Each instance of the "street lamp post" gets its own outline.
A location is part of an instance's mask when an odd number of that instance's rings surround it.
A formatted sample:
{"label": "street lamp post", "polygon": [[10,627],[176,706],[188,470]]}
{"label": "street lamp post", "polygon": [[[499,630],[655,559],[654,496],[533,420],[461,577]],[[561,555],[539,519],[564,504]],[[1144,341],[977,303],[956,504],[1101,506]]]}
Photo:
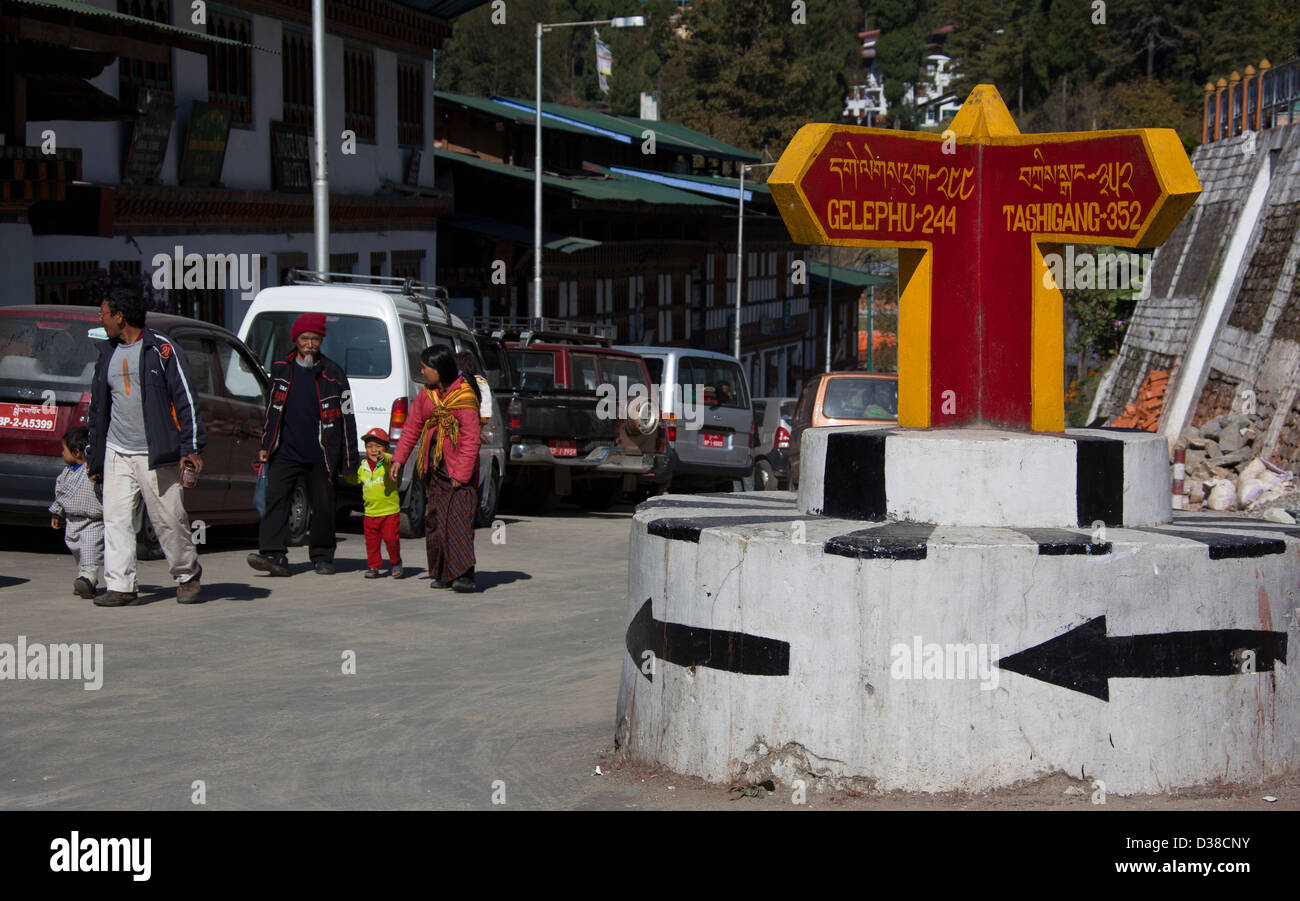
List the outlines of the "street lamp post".
{"label": "street lamp post", "polygon": [[313,68],[313,107],[315,146],[315,170],[313,178],[313,223],[314,237],[313,244],[314,268],[319,272],[329,272],[329,194],[327,168],[326,131],[325,40],[325,0],[312,0]]}
{"label": "street lamp post", "polygon": [[831,372],[832,348],[833,269],[833,246],[828,245],[828,268],[827,279],[828,289],[827,293],[825,351],[825,372]]}
{"label": "street lamp post", "polygon": [[745,174],[747,170],[774,167],[776,163],[742,164],[740,168],[740,175],[738,197],[738,246],[736,268],[736,288],[733,354],[739,361],[741,353],[742,288],[744,272],[743,235],[744,205],[744,192]]}
{"label": "street lamp post", "polygon": [[542,85],[542,36],[545,32],[561,27],[609,25],[616,28],[645,26],[644,16],[632,16],[601,20],[555,23],[536,23],[536,36],[535,76],[536,84],[534,211],[534,267],[532,307],[532,316],[540,320],[543,314],[542,303]]}

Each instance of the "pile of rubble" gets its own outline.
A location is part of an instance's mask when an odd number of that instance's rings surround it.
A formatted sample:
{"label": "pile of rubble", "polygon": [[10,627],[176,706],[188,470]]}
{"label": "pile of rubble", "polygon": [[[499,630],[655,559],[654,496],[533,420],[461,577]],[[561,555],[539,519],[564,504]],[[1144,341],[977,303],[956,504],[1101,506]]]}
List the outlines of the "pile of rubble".
{"label": "pile of rubble", "polygon": [[1288,511],[1300,506],[1300,488],[1292,473],[1284,471],[1261,456],[1268,417],[1238,413],[1228,413],[1195,427],[1186,427],[1174,449],[1185,449],[1184,491],[1188,509],[1221,511],[1240,510],[1281,522],[1295,522],[1294,513]]}

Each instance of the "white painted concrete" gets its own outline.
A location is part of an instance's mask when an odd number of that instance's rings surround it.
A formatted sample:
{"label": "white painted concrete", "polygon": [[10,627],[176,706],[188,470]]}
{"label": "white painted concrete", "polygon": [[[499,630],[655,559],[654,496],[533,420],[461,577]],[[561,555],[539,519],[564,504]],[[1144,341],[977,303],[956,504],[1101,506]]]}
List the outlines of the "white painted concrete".
{"label": "white painted concrete", "polygon": [[[629,564],[628,621],[650,597],[655,619],[789,641],[791,670],[787,676],[738,675],[699,665],[693,671],[661,660],[651,682],[625,652],[616,722],[618,745],[631,756],[714,781],[742,780],[759,772],[809,780],[809,788],[830,783],[908,791],[984,791],[1058,772],[1104,781],[1108,792],[1125,795],[1207,784],[1245,783],[1279,774],[1300,765],[1300,686],[1284,663],[1271,673],[1109,680],[1109,702],[1008,671],[997,671],[996,689],[983,690],[980,679],[896,679],[890,674],[896,644],[981,644],[996,659],[1034,646],[1104,614],[1110,637],[1216,629],[1285,630],[1292,650],[1300,639],[1300,623],[1292,613],[1300,580],[1300,541],[1287,537],[1287,554],[1210,561],[1205,545],[1169,536],[1119,529],[1107,530],[1114,552],[1103,556],[1040,556],[1033,541],[1011,530],[942,527],[931,537],[927,560],[860,560],[823,554],[823,541],[866,524],[804,517],[791,493],[672,499],[700,508],[644,506],[635,516]],[[779,514],[805,523],[806,543],[796,543],[786,523],[707,528],[696,543],[650,536],[647,524],[656,519]],[[827,779],[808,779],[804,764]]]}
{"label": "white painted concrete", "polygon": [[1169,496],[1170,477],[1166,443],[1154,433],[1072,429],[1061,435],[986,429],[906,430],[891,426],[849,426],[805,430],[802,436],[799,508],[811,515],[821,515],[824,508],[826,447],[828,436],[837,432],[887,432],[885,455],[886,511],[890,519],[972,527],[1043,527],[1066,528],[1078,526],[1078,494],[1075,438],[1097,437],[1124,442],[1124,526],[1148,526],[1169,522],[1171,514]]}
{"label": "white painted concrete", "polygon": [[873,431],[890,432],[896,426],[837,426],[805,429],[800,438],[800,468],[798,494],[799,508],[811,515],[821,515],[824,501],[824,478],[826,443],[829,435],[839,432],[868,432]]}
{"label": "white painted concrete", "polygon": [[1063,527],[1077,525],[1077,501],[1074,478],[1076,443],[1050,436],[979,429],[956,430],[924,431],[890,436],[886,442],[886,473],[887,509],[890,519],[966,526],[1019,524]]}
{"label": "white painted concrete", "polygon": [[1205,381],[1218,334],[1230,311],[1232,298],[1236,296],[1237,286],[1247,264],[1247,253],[1256,229],[1262,226],[1262,213],[1268,192],[1271,175],[1271,167],[1265,153],[1257,165],[1249,193],[1233,228],[1231,238],[1221,260],[1211,293],[1177,373],[1176,381],[1168,391],[1161,419],[1161,431],[1172,448],[1188,421]]}

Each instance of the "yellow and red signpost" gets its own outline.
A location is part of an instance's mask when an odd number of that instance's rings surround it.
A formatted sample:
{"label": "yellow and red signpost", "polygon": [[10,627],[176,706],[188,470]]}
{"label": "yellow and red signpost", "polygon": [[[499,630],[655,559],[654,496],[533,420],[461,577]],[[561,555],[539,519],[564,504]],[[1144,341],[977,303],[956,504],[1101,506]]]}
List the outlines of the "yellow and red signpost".
{"label": "yellow and red signpost", "polygon": [[899,248],[899,423],[905,426],[978,426],[1055,431],[1064,430],[1064,344],[1062,295],[1047,273],[1043,258],[1067,242],[1147,249],[1162,244],[1198,196],[1201,188],[1177,134],[1169,128],[1022,135],[993,85],[976,86],[944,135],[825,124],[804,125],[786,149],[767,183],[794,240],[808,244]]}

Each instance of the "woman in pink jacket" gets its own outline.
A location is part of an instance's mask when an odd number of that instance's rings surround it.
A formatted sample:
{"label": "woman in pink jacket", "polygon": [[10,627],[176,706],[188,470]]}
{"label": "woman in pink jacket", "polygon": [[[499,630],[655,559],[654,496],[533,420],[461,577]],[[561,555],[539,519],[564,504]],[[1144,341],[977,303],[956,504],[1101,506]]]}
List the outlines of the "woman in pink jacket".
{"label": "woman in pink jacket", "polygon": [[428,564],[432,588],[471,592],[475,590],[474,520],[478,499],[478,453],[480,445],[479,401],[474,381],[460,377],[452,350],[441,344],[427,347],[421,354],[422,372],[426,384],[415,399],[393,459],[400,468],[415,451],[416,475],[425,479],[428,489],[425,517]]}

